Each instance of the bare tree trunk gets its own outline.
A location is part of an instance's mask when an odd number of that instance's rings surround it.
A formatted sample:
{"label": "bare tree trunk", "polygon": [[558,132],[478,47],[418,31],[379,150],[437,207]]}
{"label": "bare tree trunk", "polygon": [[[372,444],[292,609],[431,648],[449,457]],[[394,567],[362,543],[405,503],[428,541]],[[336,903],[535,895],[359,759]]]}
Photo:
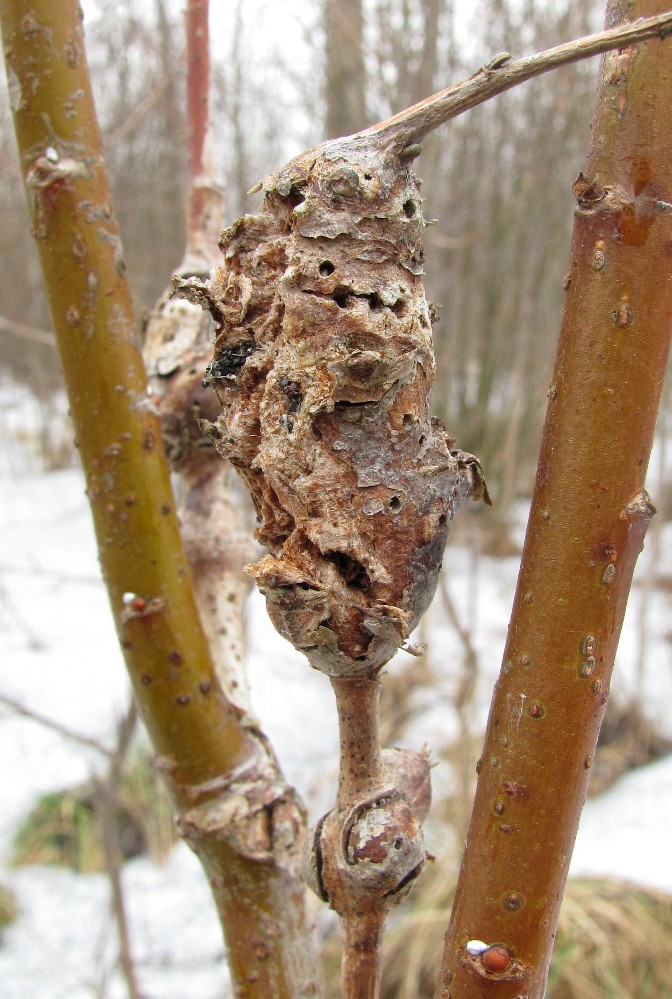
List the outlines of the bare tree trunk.
{"label": "bare tree trunk", "polygon": [[[668,50],[655,42],[643,49],[625,48],[604,57],[587,174],[575,183],[577,204],[565,310],[523,560],[502,668],[491,708],[473,813],[437,993],[443,999],[490,998],[495,981],[502,999],[543,997],[557,917],[605,704],[632,573],[654,508],[643,487],[668,354],[672,303],[668,250],[672,236],[672,207],[663,197],[672,184],[672,71]],[[608,5],[607,26],[663,11],[667,0],[641,0],[635,5],[619,0]]]}
{"label": "bare tree trunk", "polygon": [[366,89],[366,79],[364,57],[362,0],[326,0],[324,7],[326,38],[326,136],[330,138],[352,133],[364,127],[367,120],[365,99]]}

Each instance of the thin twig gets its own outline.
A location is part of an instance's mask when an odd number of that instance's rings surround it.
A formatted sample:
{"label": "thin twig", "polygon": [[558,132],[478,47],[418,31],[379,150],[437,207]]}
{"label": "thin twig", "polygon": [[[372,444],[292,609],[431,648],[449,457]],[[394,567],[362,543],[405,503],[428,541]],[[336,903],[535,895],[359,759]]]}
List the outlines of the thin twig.
{"label": "thin twig", "polygon": [[164,78],[138,103],[125,120],[105,136],[104,141],[107,150],[127,138],[138,125],[160,100],[177,74],[176,70],[174,73]]}
{"label": "thin twig", "polygon": [[116,807],[116,788],[108,775],[107,780],[94,777],[93,782],[96,794],[96,810],[105,860],[105,867],[111,890],[111,907],[117,929],[119,948],[119,961],[128,992],[129,999],[143,999],[138,984],[131,947],[131,937],[121,876],[121,858],[115,817]]}
{"label": "thin twig", "polygon": [[25,717],[57,733],[71,741],[95,750],[108,758],[113,759],[116,751],[110,749],[93,737],[85,736],[70,729],[66,726],[27,707],[8,695],[0,694],[0,703],[18,715]]}
{"label": "thin twig", "polygon": [[121,874],[122,860],[116,816],[119,783],[138,723],[138,711],[135,699],[131,697],[128,709],[117,726],[117,741],[106,777],[92,777],[96,796],[96,809],[105,861],[105,867],[111,890],[111,907],[117,930],[119,947],[119,963],[127,986],[129,999],[142,999],[137,980],[131,945],[131,937]]}
{"label": "thin twig", "polygon": [[45,643],[33,629],[29,622],[24,617],[12,599],[1,578],[0,579],[0,602],[9,616],[23,633],[27,640],[29,647],[33,649],[41,649],[45,647]]}
{"label": "thin twig", "polygon": [[35,341],[56,348],[56,343],[55,337],[49,332],[30,326],[16,322],[4,316],[0,316],[0,330],[15,336]]}
{"label": "thin twig", "polygon": [[357,135],[369,141],[375,136],[384,136],[388,145],[399,150],[420,142],[429,133],[442,124],[491,98],[533,78],[565,65],[598,55],[611,50],[636,44],[655,37],[663,38],[672,32],[672,11],[655,17],[647,18],[568,42],[514,62],[510,62],[510,54],[505,52],[498,55],[469,78],[434,95]]}

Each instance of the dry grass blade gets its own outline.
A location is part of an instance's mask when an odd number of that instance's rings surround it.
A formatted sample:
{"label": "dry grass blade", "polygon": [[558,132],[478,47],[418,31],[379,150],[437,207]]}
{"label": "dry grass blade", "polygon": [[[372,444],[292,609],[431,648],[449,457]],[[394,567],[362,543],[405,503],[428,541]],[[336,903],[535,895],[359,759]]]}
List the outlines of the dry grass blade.
{"label": "dry grass blade", "polygon": [[[616,880],[575,879],[568,882],[560,917],[557,939],[548,985],[547,999],[667,999],[672,993],[672,897],[656,891]],[[437,960],[452,902],[452,891],[441,877],[431,873],[422,880],[414,896],[414,906],[400,912],[399,917],[392,925],[387,940],[382,999],[430,999],[434,994]],[[328,943],[324,960],[330,960]],[[328,993],[328,999],[335,999],[335,994]]]}

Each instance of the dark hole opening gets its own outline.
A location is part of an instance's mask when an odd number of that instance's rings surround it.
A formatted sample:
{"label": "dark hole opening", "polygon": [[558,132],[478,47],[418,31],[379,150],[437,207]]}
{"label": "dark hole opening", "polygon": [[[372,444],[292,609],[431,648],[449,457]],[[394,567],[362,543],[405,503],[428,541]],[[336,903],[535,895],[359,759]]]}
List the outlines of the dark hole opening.
{"label": "dark hole opening", "polygon": [[391,509],[395,511],[400,509],[401,505],[401,501],[399,497],[395,495],[391,497],[388,504]]}
{"label": "dark hole opening", "polygon": [[447,522],[447,515],[445,514],[441,514],[438,521],[440,526],[445,526]]}
{"label": "dark hole opening", "polygon": [[335,269],[335,265],[329,260],[324,260],[319,266],[319,271],[320,275],[324,276],[328,276],[334,273]]}
{"label": "dark hole opening", "polygon": [[340,292],[333,295],[333,300],[335,301],[339,308],[346,308],[347,304],[347,299],[348,297],[346,293]]}
{"label": "dark hole opening", "polygon": [[372,311],[376,311],[382,308],[384,304],[378,293],[374,292],[368,296],[369,306]]}
{"label": "dark hole opening", "polygon": [[286,375],[282,375],[279,380],[279,384],[286,401],[288,413],[292,414],[299,411],[303,397],[299,383],[291,380]]}
{"label": "dark hole opening", "polygon": [[294,207],[296,207],[305,201],[305,194],[299,187],[292,186],[287,197],[288,202]]}
{"label": "dark hole opening", "polygon": [[350,557],[346,552],[334,551],[325,553],[325,557],[336,567],[343,580],[348,587],[356,589],[366,589],[369,585],[369,579],[368,574],[364,566],[356,560]]}
{"label": "dark hole opening", "polygon": [[234,378],[237,372],[245,363],[248,358],[257,348],[255,340],[249,340],[238,343],[226,349],[214,360],[207,366],[202,386],[207,387],[213,380]]}
{"label": "dark hole opening", "polygon": [[412,218],[415,214],[416,210],[416,205],[412,199],[407,199],[404,203],[402,207],[404,215],[408,218]]}

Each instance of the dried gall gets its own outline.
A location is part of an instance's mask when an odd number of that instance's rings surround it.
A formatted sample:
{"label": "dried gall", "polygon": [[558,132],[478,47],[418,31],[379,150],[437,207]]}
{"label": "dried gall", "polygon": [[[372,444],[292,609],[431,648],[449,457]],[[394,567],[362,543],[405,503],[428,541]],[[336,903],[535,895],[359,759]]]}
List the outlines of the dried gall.
{"label": "dried gall", "polygon": [[458,448],[439,420],[431,419],[428,402],[435,370],[429,309],[423,286],[423,220],[418,180],[407,166],[413,142],[385,145],[379,131],[370,142],[366,134],[332,141],[299,156],[262,183],[263,200],[257,213],[238,220],[221,235],[222,262],[206,284],[194,278],[178,281],[178,291],[210,312],[216,327],[215,351],[203,379],[215,392],[220,410],[211,439],[216,450],[233,463],[253,498],[259,517],[257,537],[269,552],[250,568],[276,628],[319,669],[333,677],[367,675],[380,668],[403,644],[432,600],[452,518],[469,499],[489,498],[478,460]]}

